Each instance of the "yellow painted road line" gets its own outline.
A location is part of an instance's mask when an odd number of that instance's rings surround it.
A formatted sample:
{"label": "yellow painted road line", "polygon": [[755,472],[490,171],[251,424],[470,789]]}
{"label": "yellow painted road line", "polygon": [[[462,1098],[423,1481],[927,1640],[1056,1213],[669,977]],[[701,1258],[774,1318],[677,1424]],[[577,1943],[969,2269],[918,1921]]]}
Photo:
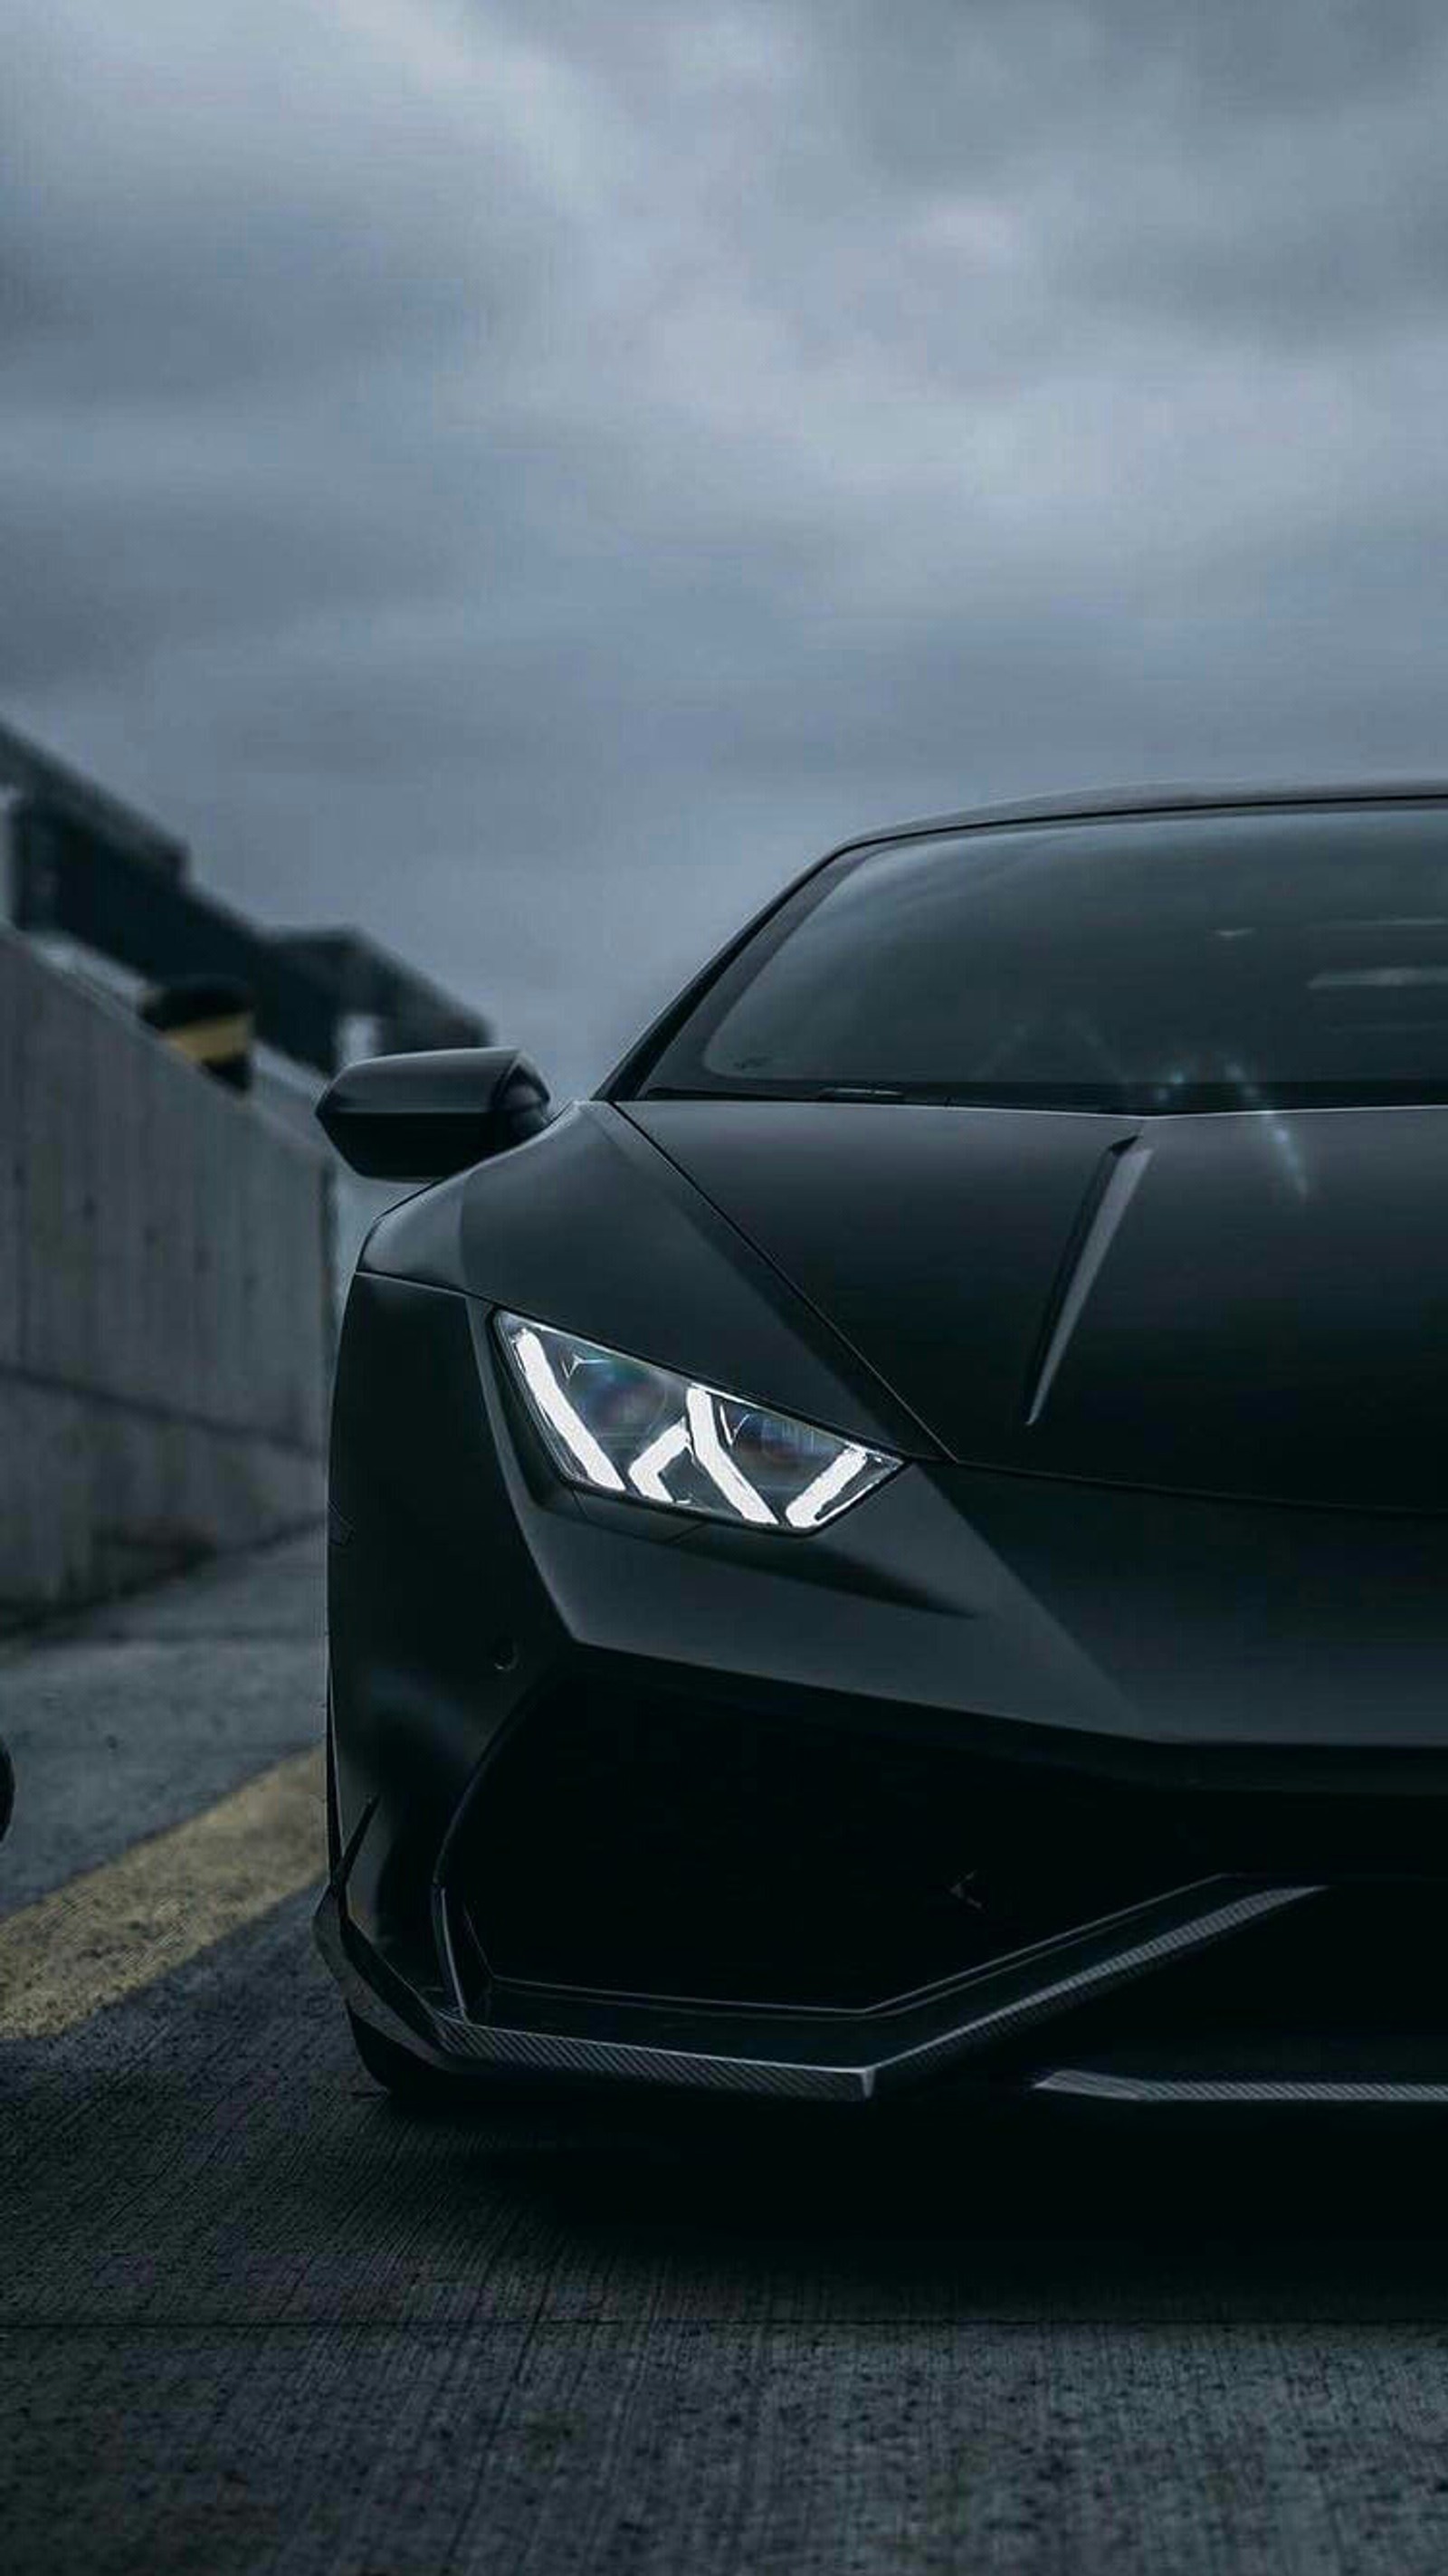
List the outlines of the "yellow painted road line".
{"label": "yellow painted road line", "polygon": [[281,1762],[193,1818],[127,1849],[115,1859],[75,1878],[0,1923],[0,2040],[59,2034],[166,1974],[325,1875],[324,1777],[321,1749],[315,1748]]}

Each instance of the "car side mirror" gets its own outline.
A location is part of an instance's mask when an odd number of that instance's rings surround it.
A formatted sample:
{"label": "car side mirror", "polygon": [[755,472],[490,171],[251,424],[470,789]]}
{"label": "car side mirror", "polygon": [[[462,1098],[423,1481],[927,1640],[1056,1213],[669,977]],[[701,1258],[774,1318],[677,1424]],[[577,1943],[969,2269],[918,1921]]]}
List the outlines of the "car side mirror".
{"label": "car side mirror", "polygon": [[341,1070],[318,1101],[316,1115],[331,1143],[355,1172],[372,1179],[422,1182],[443,1178],[497,1154],[535,1134],[548,1123],[549,1091],[529,1059],[512,1048],[434,1050],[362,1059]]}

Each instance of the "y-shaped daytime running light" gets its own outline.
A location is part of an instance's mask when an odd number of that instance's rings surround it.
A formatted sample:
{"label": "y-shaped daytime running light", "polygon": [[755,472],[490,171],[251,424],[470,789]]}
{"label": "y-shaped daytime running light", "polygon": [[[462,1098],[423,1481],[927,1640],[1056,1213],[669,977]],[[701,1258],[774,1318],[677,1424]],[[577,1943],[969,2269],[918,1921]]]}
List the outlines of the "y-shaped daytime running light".
{"label": "y-shaped daytime running light", "polygon": [[559,1474],[575,1485],[684,1512],[801,1534],[821,1527],[881,1484],[901,1464],[897,1458],[786,1415],[778,1414],[620,1353],[512,1314],[500,1313],[497,1331],[533,1421]]}

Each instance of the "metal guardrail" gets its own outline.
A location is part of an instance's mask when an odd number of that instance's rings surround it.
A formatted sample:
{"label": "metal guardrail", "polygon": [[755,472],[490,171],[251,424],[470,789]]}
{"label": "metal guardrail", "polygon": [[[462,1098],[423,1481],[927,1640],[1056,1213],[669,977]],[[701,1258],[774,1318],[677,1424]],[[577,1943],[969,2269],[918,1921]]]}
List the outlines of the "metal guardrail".
{"label": "metal guardrail", "polygon": [[10,788],[34,804],[112,848],[130,851],[173,877],[185,876],[189,867],[188,845],[0,720],[0,787]]}
{"label": "metal guardrail", "polygon": [[195,885],[187,846],[8,726],[0,725],[0,784],[19,792],[9,816],[10,916],[17,929],[63,936],[157,984],[197,977],[224,978],[246,988],[259,1040],[294,1061],[330,1075],[340,1062],[342,1023],[360,1015],[375,1020],[381,1047],[407,1049],[484,1045],[492,1035],[488,1021],[353,929],[269,933]]}

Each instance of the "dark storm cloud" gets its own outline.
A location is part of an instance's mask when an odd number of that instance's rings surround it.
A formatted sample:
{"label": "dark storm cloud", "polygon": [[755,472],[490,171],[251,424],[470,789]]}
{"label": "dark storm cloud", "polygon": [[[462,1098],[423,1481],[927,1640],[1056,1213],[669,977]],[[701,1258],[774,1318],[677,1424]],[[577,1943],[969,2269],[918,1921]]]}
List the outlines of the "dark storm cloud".
{"label": "dark storm cloud", "polygon": [[681,10],[670,0],[215,0],[11,0],[0,111],[0,545],[7,604],[0,705],[189,831],[216,881],[276,919],[357,918],[483,1000],[569,1080],[588,1077],[695,955],[826,839],[877,818],[1083,780],[1441,766],[1444,704],[1448,22],[1436,4],[1123,0],[742,0]]}

